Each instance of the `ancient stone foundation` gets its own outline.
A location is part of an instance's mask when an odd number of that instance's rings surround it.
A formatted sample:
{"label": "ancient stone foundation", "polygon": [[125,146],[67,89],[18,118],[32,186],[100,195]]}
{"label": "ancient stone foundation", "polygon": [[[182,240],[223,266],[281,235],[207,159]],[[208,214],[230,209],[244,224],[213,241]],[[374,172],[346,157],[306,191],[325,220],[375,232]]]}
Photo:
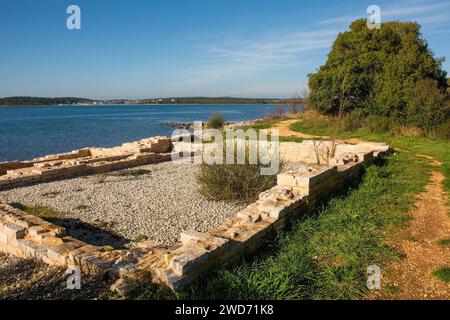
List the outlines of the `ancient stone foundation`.
{"label": "ancient stone foundation", "polygon": [[[280,173],[275,187],[260,194],[259,199],[247,207],[230,220],[206,233],[186,231],[181,234],[180,243],[172,248],[163,247],[151,241],[141,242],[126,250],[115,250],[110,247],[98,247],[90,245],[66,235],[65,229],[57,226],[5,204],[0,204],[0,250],[21,257],[39,259],[49,264],[63,266],[79,266],[83,272],[100,276],[109,276],[116,280],[112,289],[125,296],[138,286],[151,282],[163,284],[175,290],[185,287],[207,271],[234,263],[246,255],[251,255],[290,221],[300,216],[323,198],[346,185],[350,180],[359,176],[364,166],[369,165],[377,158],[390,151],[386,144],[364,143],[353,145],[342,143],[305,141],[304,143],[282,143],[280,147],[281,158],[302,163],[297,170]],[[102,172],[155,161],[169,151],[170,139],[155,138],[110,149],[84,149],[72,153],[47,157],[29,162],[4,163],[0,168],[6,172],[0,181],[8,181],[9,185],[29,180],[17,180],[20,172],[34,182],[60,177],[75,176],[87,172]],[[120,155],[123,150],[127,150],[127,156]]]}
{"label": "ancient stone foundation", "polygon": [[15,188],[37,183],[77,177],[85,175],[102,173],[134,167],[153,163],[161,161],[167,161],[171,159],[171,154],[172,146],[171,139],[166,137],[154,137],[140,141],[122,144],[122,146],[110,148],[87,148],[73,151],[69,153],[51,155],[29,161],[17,161],[0,163],[0,190]]}

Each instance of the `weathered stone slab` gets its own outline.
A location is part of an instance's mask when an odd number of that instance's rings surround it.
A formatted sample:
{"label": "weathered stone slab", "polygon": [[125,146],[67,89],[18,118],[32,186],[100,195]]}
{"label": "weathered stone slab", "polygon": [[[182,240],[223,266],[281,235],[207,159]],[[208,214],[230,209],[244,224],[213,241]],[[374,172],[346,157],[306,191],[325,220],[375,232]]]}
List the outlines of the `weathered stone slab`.
{"label": "weathered stone slab", "polygon": [[2,232],[9,238],[7,239],[11,239],[15,240],[23,238],[25,235],[25,228],[15,224],[7,223],[3,225],[3,230]]}
{"label": "weathered stone slab", "polygon": [[318,184],[337,172],[337,166],[328,167],[325,166],[321,167],[311,168],[308,172],[301,171],[297,171],[293,170],[281,173],[277,176],[277,186],[290,187],[300,191],[307,195],[310,193],[310,190],[313,186]]}
{"label": "weathered stone slab", "polygon": [[202,250],[198,248],[194,247],[184,247],[181,249],[179,249],[171,259],[169,265],[172,269],[177,275],[185,275],[193,271],[193,270],[205,268],[208,262],[208,255],[206,250]]}
{"label": "weathered stone slab", "polygon": [[181,243],[184,245],[188,244],[190,242],[198,241],[202,241],[207,240],[210,235],[193,230],[186,230],[181,233]]}

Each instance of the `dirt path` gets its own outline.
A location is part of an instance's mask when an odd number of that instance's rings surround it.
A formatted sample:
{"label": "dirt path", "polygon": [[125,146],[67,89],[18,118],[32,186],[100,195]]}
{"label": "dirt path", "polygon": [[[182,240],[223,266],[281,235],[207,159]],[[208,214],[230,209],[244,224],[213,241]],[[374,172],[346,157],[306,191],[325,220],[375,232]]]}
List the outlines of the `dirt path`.
{"label": "dirt path", "polygon": [[[280,136],[291,137],[295,137],[305,139],[331,139],[331,137],[327,136],[313,135],[307,134],[300,132],[294,131],[290,129],[290,125],[296,122],[301,121],[300,119],[292,119],[288,120],[285,120],[278,123],[272,128],[270,129],[277,129],[279,130],[279,134]],[[336,141],[339,141],[346,142],[351,144],[355,144],[361,142],[365,142],[360,139],[354,138],[350,138],[348,139],[336,139]]]}
{"label": "dirt path", "polygon": [[[437,242],[441,240],[450,238],[450,222],[449,209],[447,205],[447,197],[443,190],[444,175],[440,172],[435,170],[432,174],[431,182],[426,187],[426,191],[420,195],[416,204],[416,208],[410,213],[411,219],[408,226],[399,233],[392,241],[397,250],[402,253],[403,258],[388,265],[387,269],[383,274],[382,285],[385,289],[369,297],[373,299],[450,299],[450,285],[433,276],[433,272],[443,267],[450,267],[450,247],[441,245]],[[440,166],[439,162],[431,158],[433,166]]]}
{"label": "dirt path", "polygon": [[322,136],[305,134],[303,133],[294,131],[290,129],[290,125],[301,120],[297,119],[293,119],[291,120],[285,120],[278,123],[277,124],[273,129],[278,129],[279,131],[279,135],[282,136],[291,137],[295,137],[307,139],[308,139],[320,138],[325,139],[330,137]]}

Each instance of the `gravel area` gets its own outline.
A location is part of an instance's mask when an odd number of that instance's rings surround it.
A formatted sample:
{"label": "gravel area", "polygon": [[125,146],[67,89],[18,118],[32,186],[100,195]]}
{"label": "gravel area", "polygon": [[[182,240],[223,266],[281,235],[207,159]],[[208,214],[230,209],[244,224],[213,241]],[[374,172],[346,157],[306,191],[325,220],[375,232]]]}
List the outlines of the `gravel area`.
{"label": "gravel area", "polygon": [[[191,229],[204,232],[235,216],[238,211],[242,209],[242,205],[207,200],[197,192],[196,176],[198,171],[198,166],[193,164],[177,164],[170,162],[165,162],[102,175],[97,175],[53,182],[0,192],[0,202],[13,203],[31,206],[47,206],[62,213],[61,219],[56,219],[55,223],[68,227],[70,234],[90,243],[99,244],[110,244],[117,247],[129,241],[146,238],[167,245],[178,243],[181,231]],[[136,172],[141,171],[139,176],[120,175],[125,171]],[[150,172],[142,174],[142,170],[147,170]]]}

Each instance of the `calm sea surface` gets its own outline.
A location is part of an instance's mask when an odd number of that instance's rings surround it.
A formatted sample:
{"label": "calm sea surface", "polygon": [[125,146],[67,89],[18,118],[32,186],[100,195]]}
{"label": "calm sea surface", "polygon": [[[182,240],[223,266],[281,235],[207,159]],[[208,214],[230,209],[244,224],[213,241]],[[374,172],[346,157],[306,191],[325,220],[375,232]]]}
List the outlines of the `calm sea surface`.
{"label": "calm sea surface", "polygon": [[118,145],[123,143],[157,135],[170,135],[174,129],[160,124],[164,122],[179,122],[206,121],[212,113],[221,113],[227,121],[235,121],[252,120],[266,116],[274,107],[269,105],[117,105],[105,106],[26,106],[0,107],[0,161],[25,160],[49,154],[66,152],[85,147],[93,146],[98,147],[109,147]]}

